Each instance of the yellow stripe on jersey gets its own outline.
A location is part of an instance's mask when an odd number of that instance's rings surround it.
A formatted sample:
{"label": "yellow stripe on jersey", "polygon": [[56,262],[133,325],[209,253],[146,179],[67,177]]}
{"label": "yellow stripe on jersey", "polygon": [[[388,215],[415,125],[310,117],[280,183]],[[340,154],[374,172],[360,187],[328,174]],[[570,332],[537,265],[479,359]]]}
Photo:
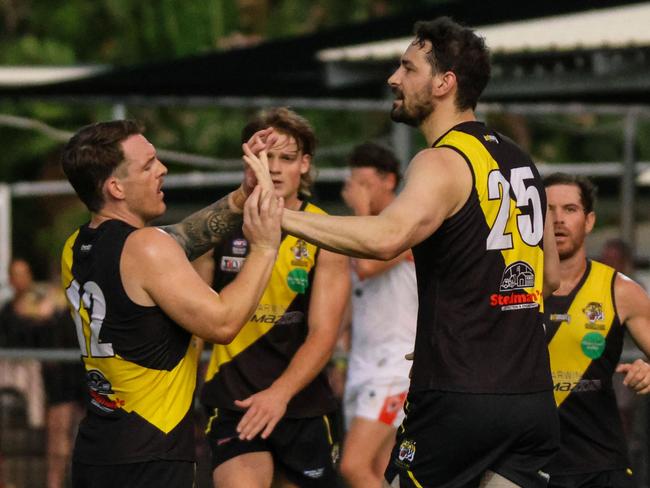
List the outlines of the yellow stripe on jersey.
{"label": "yellow stripe on jersey", "polygon": [[[178,425],[187,413],[191,405],[196,382],[196,371],[198,359],[198,352],[195,341],[191,340],[186,353],[183,358],[171,371],[150,369],[124,359],[117,354],[112,357],[92,357],[90,343],[91,339],[90,316],[82,300],[78,300],[79,308],[73,309],[72,303],[68,300],[72,313],[81,319],[81,327],[85,341],[85,348],[82,348],[82,357],[86,371],[99,371],[111,384],[112,392],[106,395],[116,406],[128,412],[134,412],[166,434]],[[72,272],[73,256],[73,247],[79,232],[78,230],[66,241],[62,256],[62,283],[64,290],[68,290],[74,279]]]}
{"label": "yellow stripe on jersey", "polygon": [[[615,269],[592,260],[589,275],[573,300],[567,314],[570,319],[562,321],[548,346],[549,350],[552,376],[555,385],[566,383],[572,385],[580,380],[591,363],[602,355],[605,348],[606,338],[616,318],[616,314],[611,290]],[[560,406],[567,398],[571,392],[571,388],[559,388],[554,388],[556,405]],[[603,302],[593,302],[594,297],[602,297]]]}
{"label": "yellow stripe on jersey", "polygon": [[[287,235],[281,244],[271,277],[254,315],[244,326],[232,342],[227,345],[214,345],[212,353],[206,374],[206,381],[211,380],[217,373],[222,365],[230,361],[271,330],[275,324],[284,314],[289,306],[298,294],[302,285],[302,280],[306,280],[316,261],[317,246],[291,235]],[[307,204],[304,211],[319,214],[326,214],[323,210],[311,204]],[[301,256],[295,256],[298,251]]]}
{"label": "yellow stripe on jersey", "polygon": [[543,286],[543,252],[539,244],[530,245],[524,241],[518,228],[518,218],[522,214],[511,194],[505,199],[503,193],[504,187],[499,185],[499,198],[488,198],[488,179],[492,171],[500,171],[498,163],[482,143],[476,137],[460,131],[453,130],[447,133],[435,146],[451,146],[463,153],[471,166],[474,176],[474,185],[486,223],[490,229],[494,229],[503,201],[507,201],[509,205],[507,222],[503,230],[503,236],[509,235],[512,240],[512,246],[508,249],[500,249],[506,268],[518,261],[523,261],[535,269],[534,286],[523,288],[527,293],[534,295],[541,311],[543,311],[543,301],[541,297]]}

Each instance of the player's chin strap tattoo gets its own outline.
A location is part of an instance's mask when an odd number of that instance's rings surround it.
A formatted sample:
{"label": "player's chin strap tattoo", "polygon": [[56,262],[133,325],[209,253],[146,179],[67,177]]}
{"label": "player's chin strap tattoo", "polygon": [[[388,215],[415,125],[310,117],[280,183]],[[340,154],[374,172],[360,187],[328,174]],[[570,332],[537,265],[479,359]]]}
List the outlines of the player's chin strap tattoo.
{"label": "player's chin strap tattoo", "polygon": [[187,217],[177,224],[159,227],[172,236],[182,247],[190,261],[199,257],[220,243],[226,237],[242,227],[243,215],[241,210],[232,210],[243,208],[243,202],[246,198],[241,188]]}

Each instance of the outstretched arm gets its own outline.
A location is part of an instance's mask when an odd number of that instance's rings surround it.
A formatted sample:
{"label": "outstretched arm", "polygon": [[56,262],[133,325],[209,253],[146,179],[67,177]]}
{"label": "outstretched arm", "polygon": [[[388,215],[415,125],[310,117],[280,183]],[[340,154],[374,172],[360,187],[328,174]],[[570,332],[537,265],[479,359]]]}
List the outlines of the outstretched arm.
{"label": "outstretched arm", "polygon": [[278,421],[284,416],[289,401],[312,381],[323,370],[333,351],[338,335],[339,327],[350,290],[348,258],[321,249],[316,267],[308,315],[308,333],[304,343],[299,347],[285,371],[271,386],[241,401],[236,401],[237,406],[247,409],[237,428],[241,439],[252,439],[261,432],[261,438],[268,438]]}
{"label": "outstretched arm", "polygon": [[283,228],[288,232],[330,250],[356,257],[387,260],[395,257],[432,234],[447,218],[459,210],[468,198],[472,185],[472,176],[466,163],[455,151],[445,148],[423,150],[411,161],[403,190],[388,207],[377,216],[361,216],[347,217],[307,214],[305,212],[285,211],[283,215]]}
{"label": "outstretched arm", "polygon": [[258,187],[246,202],[244,213],[244,233],[250,243],[250,252],[235,280],[218,294],[205,283],[193,268],[176,242],[168,235],[155,228],[145,228],[135,231],[127,238],[122,255],[120,266],[124,286],[128,295],[134,302],[144,306],[158,305],[171,319],[195,335],[214,343],[229,343],[254,312],[270,277],[280,239],[280,221],[283,203],[268,192],[261,196]]}

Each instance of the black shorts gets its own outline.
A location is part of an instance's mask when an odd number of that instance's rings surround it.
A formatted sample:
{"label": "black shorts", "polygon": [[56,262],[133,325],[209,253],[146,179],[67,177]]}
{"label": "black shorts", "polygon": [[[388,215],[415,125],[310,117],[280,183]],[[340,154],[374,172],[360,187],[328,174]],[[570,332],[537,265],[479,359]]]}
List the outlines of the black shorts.
{"label": "black shorts", "polygon": [[386,474],[387,482],[392,483],[398,475],[400,488],[414,487],[477,488],[484,471],[491,470],[524,488],[547,487],[548,475],[541,470],[557,450],[559,443],[559,424],[552,392],[510,395],[474,394],[429,391],[409,394],[405,407],[406,418],[398,430],[396,442]]}
{"label": "black shorts", "polygon": [[236,427],[244,413],[215,408],[215,414],[210,418],[206,432],[212,455],[212,470],[232,458],[252,452],[270,452],[276,465],[280,467],[287,478],[302,487],[327,488],[338,486],[335,464],[338,460],[339,447],[338,436],[333,428],[334,424],[328,415],[317,417],[301,419],[284,418],[280,420],[271,434],[266,440],[258,436],[250,441],[243,441],[238,438]]}
{"label": "black shorts", "polygon": [[619,470],[611,470],[594,473],[590,473],[573,475],[552,475],[548,488],[635,488],[636,484],[634,480],[633,474],[630,469],[621,469]]}
{"label": "black shorts", "polygon": [[160,487],[191,488],[195,487],[195,463],[187,461],[160,461],[113,465],[91,465],[73,462],[72,467],[72,488],[143,488]]}

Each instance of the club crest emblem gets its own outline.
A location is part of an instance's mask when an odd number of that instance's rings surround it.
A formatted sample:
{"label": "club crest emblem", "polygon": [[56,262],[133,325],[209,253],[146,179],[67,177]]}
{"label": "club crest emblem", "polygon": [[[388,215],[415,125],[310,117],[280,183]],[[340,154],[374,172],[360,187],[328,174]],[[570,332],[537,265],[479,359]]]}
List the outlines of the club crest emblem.
{"label": "club crest emblem", "polygon": [[602,304],[595,302],[589,302],[583,310],[588,319],[590,323],[593,323],[604,320],[604,313],[602,308]]}
{"label": "club crest emblem", "polygon": [[310,256],[307,246],[305,241],[299,238],[294,246],[290,248],[294,257],[291,264],[295,266],[307,267],[309,264],[308,260]]}
{"label": "club crest emblem", "polygon": [[398,460],[403,463],[409,463],[413,462],[416,450],[416,442],[406,439],[400,444],[399,454],[398,455]]}

